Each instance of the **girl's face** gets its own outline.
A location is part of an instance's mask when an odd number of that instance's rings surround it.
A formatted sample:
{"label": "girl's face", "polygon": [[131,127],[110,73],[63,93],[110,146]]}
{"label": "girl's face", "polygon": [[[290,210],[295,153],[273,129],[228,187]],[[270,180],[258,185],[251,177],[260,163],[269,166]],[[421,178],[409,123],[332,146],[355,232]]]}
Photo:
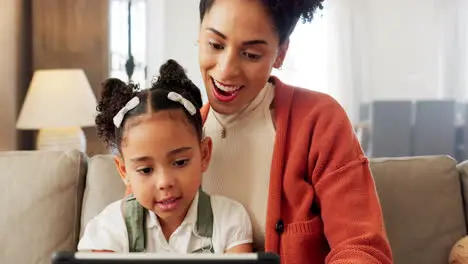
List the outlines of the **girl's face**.
{"label": "girl's face", "polygon": [[218,112],[225,114],[230,114],[238,112],[254,99],[267,82],[273,67],[279,67],[283,61],[287,48],[287,43],[279,47],[278,35],[273,26],[272,21],[261,1],[250,1],[216,0],[212,7],[205,15],[201,24],[199,35],[199,63],[210,105]]}
{"label": "girl's face", "polygon": [[202,173],[208,168],[211,152],[211,139],[205,139],[200,144],[194,127],[189,122],[183,110],[176,110],[165,110],[137,117],[127,121],[121,146],[122,158],[116,156],[116,161],[119,171],[125,182],[129,185],[140,204],[147,209],[153,211],[163,222],[181,223],[185,217],[186,213],[200,186]]}

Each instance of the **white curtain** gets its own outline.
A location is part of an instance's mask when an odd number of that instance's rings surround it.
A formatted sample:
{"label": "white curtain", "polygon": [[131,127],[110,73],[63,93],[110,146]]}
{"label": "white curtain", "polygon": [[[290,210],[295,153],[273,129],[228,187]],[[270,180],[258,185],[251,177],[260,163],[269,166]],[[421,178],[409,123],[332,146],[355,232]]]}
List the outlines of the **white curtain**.
{"label": "white curtain", "polygon": [[327,4],[328,42],[328,50],[329,66],[327,70],[328,88],[328,92],[343,106],[352,122],[357,123],[359,114],[359,105],[364,98],[366,86],[366,39],[366,15],[365,5],[362,4],[363,0],[329,0]]}
{"label": "white curtain", "polygon": [[353,122],[358,122],[359,107],[361,103],[377,100],[455,99],[466,102],[468,98],[468,0],[460,0],[327,0],[323,23],[327,37],[326,58],[328,67],[324,75],[327,79],[325,91],[337,99],[343,106]]}
{"label": "white curtain", "polygon": [[311,23],[304,24],[300,21],[291,36],[289,50],[281,70],[274,70],[273,73],[282,79],[286,83],[328,94],[335,98],[344,108],[353,122],[357,121],[360,98],[362,97],[363,77],[362,69],[364,61],[362,51],[365,47],[362,37],[364,28],[363,19],[355,12],[357,0],[352,1],[346,0],[329,0],[324,2],[324,9],[318,11]]}
{"label": "white curtain", "polygon": [[[303,24],[299,22],[291,37],[290,47],[282,68],[272,72],[289,84],[330,94],[342,105],[353,122],[358,122],[360,103],[375,100],[385,100],[455,98],[461,100],[468,100],[468,0],[324,0],[325,7],[323,11],[318,11],[312,23]],[[149,34],[147,38],[149,77],[154,73],[165,58],[174,56],[187,66],[192,78],[201,82],[196,55],[196,39],[198,24],[197,0],[190,1],[191,6],[180,21],[180,16],[171,16],[181,11],[177,2],[164,0],[164,9],[159,16],[154,16],[151,23],[147,24]],[[154,23],[155,17],[160,17],[158,23]],[[184,35],[184,41],[176,40]]]}
{"label": "white curtain", "polygon": [[300,20],[290,38],[290,42],[288,52],[280,70],[273,69],[273,74],[277,76],[284,82],[292,85],[325,93],[329,93],[327,73],[328,61],[328,16],[323,14],[326,12],[318,12],[315,16],[312,22],[303,24]]}
{"label": "white curtain", "polygon": [[440,97],[447,99],[455,99],[459,101],[466,101],[468,98],[468,25],[468,1],[464,0],[438,0],[437,3],[440,41],[439,50],[439,55],[441,71],[440,90]]}
{"label": "white curtain", "polygon": [[278,75],[290,83],[330,94],[343,106],[353,122],[358,122],[360,103],[376,100],[401,100],[444,99],[453,98],[466,101],[468,97],[468,0],[325,0],[325,10],[317,16],[311,24],[299,25],[291,37],[291,46],[284,65]]}

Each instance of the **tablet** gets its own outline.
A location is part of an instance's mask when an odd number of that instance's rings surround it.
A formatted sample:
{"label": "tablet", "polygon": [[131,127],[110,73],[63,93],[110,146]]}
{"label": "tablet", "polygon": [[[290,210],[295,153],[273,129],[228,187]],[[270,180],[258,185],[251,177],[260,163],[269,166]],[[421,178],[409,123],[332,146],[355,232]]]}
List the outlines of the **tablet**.
{"label": "tablet", "polygon": [[263,253],[227,254],[213,254],[209,253],[185,254],[171,254],[161,253],[157,254],[153,253],[117,253],[85,252],[56,252],[52,257],[52,264],[145,264],[149,263],[162,264],[199,264],[203,263],[212,264],[280,264],[280,259],[278,255],[271,253]]}

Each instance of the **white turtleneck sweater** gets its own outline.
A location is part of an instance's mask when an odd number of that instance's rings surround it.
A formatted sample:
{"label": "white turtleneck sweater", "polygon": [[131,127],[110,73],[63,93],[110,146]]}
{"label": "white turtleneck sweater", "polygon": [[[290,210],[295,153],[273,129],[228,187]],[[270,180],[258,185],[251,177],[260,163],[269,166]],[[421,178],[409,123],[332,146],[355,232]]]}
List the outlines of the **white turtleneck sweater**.
{"label": "white turtleneck sweater", "polygon": [[[268,82],[257,96],[240,114],[224,115],[217,113],[211,108],[204,126],[205,135],[211,137],[213,141],[213,151],[211,163],[203,178],[202,188],[210,194],[223,195],[242,203],[248,212],[252,221],[254,246],[255,250],[264,250],[265,228],[271,164],[275,139],[275,130],[270,107],[274,97],[274,85]],[[224,125],[227,136],[222,138],[222,131]]]}

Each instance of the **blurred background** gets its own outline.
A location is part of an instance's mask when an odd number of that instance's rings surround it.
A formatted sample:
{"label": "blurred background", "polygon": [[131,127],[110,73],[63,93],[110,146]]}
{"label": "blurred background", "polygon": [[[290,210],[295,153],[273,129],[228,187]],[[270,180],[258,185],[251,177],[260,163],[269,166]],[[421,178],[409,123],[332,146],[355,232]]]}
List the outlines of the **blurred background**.
{"label": "blurred background", "polygon": [[[342,104],[351,120],[364,150],[371,157],[388,157],[447,154],[461,161],[468,158],[468,110],[466,106],[468,95],[468,0],[327,0],[324,9],[318,12],[313,22],[309,24],[299,23],[291,38],[290,48],[283,68],[273,73],[289,83],[329,94]],[[76,116],[66,121],[84,119],[73,125],[84,131],[87,155],[108,152],[96,138],[90,114],[99,95],[100,82],[111,75],[126,80],[131,79],[146,88],[162,62],[170,58],[176,59],[186,67],[189,76],[202,88],[197,58],[197,38],[199,23],[198,0],[1,0],[0,5],[0,107],[0,150],[29,150],[38,148],[38,131],[59,127],[64,121],[58,116],[56,122],[48,127],[42,120],[53,118],[56,113],[34,111],[40,104],[32,95],[28,107],[25,100],[32,87],[33,76],[42,70],[81,69],[86,79],[78,89],[84,89],[80,95],[64,95]],[[35,92],[47,98],[63,102],[56,93]],[[78,83],[79,76],[67,78],[64,83]],[[53,136],[48,134],[40,140],[46,146]],[[20,123],[19,119],[23,108],[30,110],[34,115],[25,110]],[[36,82],[35,87],[50,86]]]}
{"label": "blurred background", "polygon": [[[97,138],[94,120],[101,82],[110,76],[133,81],[146,89],[162,63],[172,57],[185,67],[189,76],[201,89],[206,100],[198,65],[197,38],[199,27],[198,0],[0,0],[0,174],[3,190],[0,194],[0,208],[5,212],[0,219],[0,263],[22,263],[49,264],[52,253],[58,250],[74,250],[87,222],[111,202],[121,199],[126,189],[116,169],[112,155],[101,155],[110,153]],[[464,237],[466,250],[468,220],[468,0],[325,0],[325,5],[310,24],[299,23],[292,35],[288,53],[282,69],[272,72],[287,83],[331,95],[343,106],[351,121],[364,152],[371,158],[369,163],[384,216],[385,224],[396,264],[447,264],[452,248],[461,249],[454,244]],[[52,150],[77,149],[81,151],[19,151],[15,150]],[[468,251],[461,251],[462,263],[466,263]],[[332,173],[331,177],[340,177],[339,173]]]}

